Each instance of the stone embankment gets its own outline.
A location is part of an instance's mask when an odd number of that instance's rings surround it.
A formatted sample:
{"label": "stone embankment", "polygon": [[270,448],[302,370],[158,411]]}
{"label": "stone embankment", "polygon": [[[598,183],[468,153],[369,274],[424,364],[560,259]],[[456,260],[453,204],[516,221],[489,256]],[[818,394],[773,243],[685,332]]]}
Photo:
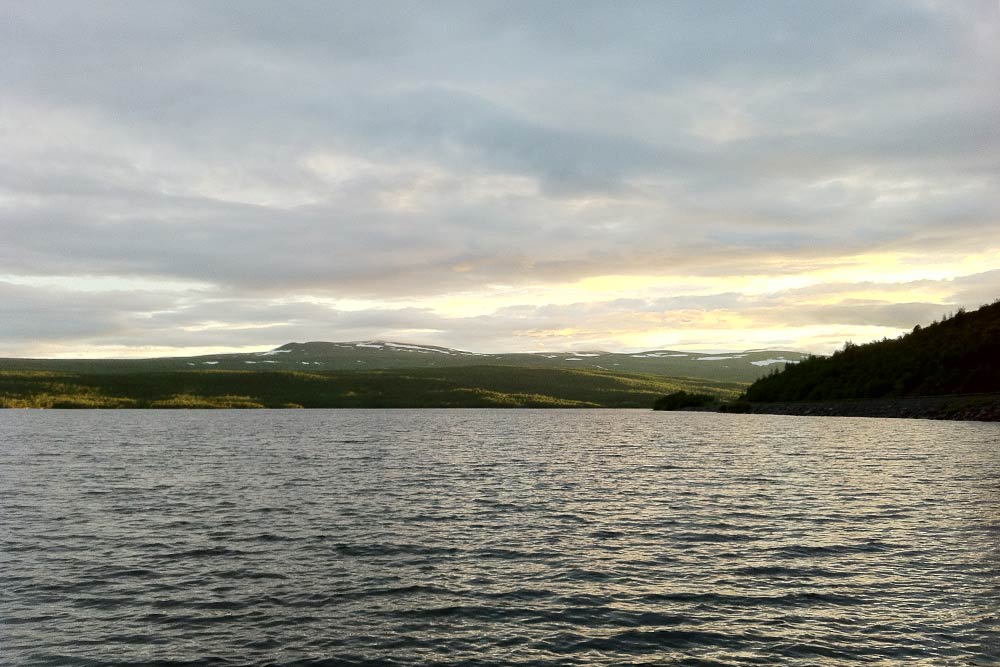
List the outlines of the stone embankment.
{"label": "stone embankment", "polygon": [[749,412],[764,414],[779,414],[809,416],[842,416],[939,419],[1000,422],[1000,394],[978,394],[974,395],[962,395],[871,399],[852,401],[833,401],[790,403],[753,403]]}

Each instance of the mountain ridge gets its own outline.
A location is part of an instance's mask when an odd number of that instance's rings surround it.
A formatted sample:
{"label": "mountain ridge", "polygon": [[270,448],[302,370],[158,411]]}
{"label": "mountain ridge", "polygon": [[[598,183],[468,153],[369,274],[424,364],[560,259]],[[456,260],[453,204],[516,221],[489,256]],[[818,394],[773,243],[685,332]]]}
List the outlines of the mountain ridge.
{"label": "mountain ridge", "polygon": [[685,377],[717,381],[749,383],[766,374],[770,368],[796,363],[810,356],[796,351],[775,349],[734,352],[702,352],[656,349],[634,352],[609,352],[601,350],[584,350],[547,352],[482,353],[440,346],[373,339],[354,341],[323,341],[291,342],[263,351],[136,359],[0,359],[0,370],[27,370],[108,373],[195,370],[289,370],[332,371],[455,367],[487,364],[520,368],[581,369],[671,377]]}

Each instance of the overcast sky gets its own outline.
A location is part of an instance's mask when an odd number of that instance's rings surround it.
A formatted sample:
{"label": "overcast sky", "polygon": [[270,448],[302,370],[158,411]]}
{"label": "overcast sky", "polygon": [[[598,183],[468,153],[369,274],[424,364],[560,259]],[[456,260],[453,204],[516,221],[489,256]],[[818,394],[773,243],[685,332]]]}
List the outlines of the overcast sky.
{"label": "overcast sky", "polygon": [[444,2],[47,2],[0,1],[0,356],[145,356],[269,348],[289,341],[385,339],[447,345],[480,351],[791,348],[819,352],[902,332],[962,306],[972,308],[1000,297],[1000,21],[997,0],[662,2]]}

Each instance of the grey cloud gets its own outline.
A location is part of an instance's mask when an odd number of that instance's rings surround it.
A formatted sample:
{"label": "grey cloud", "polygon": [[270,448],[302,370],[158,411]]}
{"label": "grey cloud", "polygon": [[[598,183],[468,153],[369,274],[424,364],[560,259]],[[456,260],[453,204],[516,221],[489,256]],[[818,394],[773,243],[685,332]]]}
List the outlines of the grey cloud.
{"label": "grey cloud", "polygon": [[[907,285],[843,284],[749,296],[733,292],[658,298],[635,298],[562,304],[526,304],[501,308],[487,314],[465,317],[443,315],[427,308],[378,308],[343,310],[320,303],[243,297],[237,292],[201,290],[91,292],[0,283],[0,299],[6,307],[0,323],[0,339],[6,354],[33,354],[47,344],[85,341],[95,344],[139,347],[150,344],[180,348],[198,346],[275,346],[289,341],[387,339],[440,344],[482,351],[594,347],[621,349],[615,337],[651,329],[675,331],[674,344],[684,342],[683,331],[728,331],[724,318],[735,315],[759,329],[826,325],[849,332],[870,326],[904,332],[916,324],[926,324],[962,307],[973,308],[981,304],[980,294],[1000,294],[1000,272],[992,271],[951,280],[915,282]],[[955,296],[943,303],[858,300],[848,296],[859,289],[907,290],[919,287],[951,291]],[[817,337],[814,352],[830,351],[824,337]],[[567,338],[554,332],[567,329],[577,332]],[[834,347],[843,343],[849,336],[834,336]],[[816,305],[840,296],[844,297],[830,305]],[[700,342],[711,346],[711,338]]]}
{"label": "grey cloud", "polygon": [[[843,253],[871,251],[880,235],[894,240],[896,236],[878,228],[867,237],[837,237],[845,228],[809,234],[803,231],[763,231],[696,229],[684,236],[658,229],[653,220],[627,224],[620,230],[601,230],[601,217],[579,216],[575,225],[545,216],[550,207],[517,204],[502,211],[481,210],[473,228],[466,225],[465,215],[476,215],[476,210],[393,212],[372,210],[363,203],[277,209],[194,198],[127,196],[114,207],[123,210],[108,221],[101,207],[77,198],[55,197],[5,218],[6,243],[0,246],[0,261],[7,271],[33,275],[87,273],[165,276],[218,283],[265,293],[292,290],[373,296],[426,294],[472,289],[484,283],[529,280],[573,280],[590,274],[670,272],[709,276],[754,274],[769,260],[774,272],[801,270],[812,261],[817,267]],[[980,241],[965,239],[976,248]]]}
{"label": "grey cloud", "polygon": [[772,324],[779,322],[786,325],[804,325],[827,324],[887,327],[903,330],[911,328],[916,324],[926,325],[937,319],[941,319],[949,310],[946,306],[936,303],[911,302],[907,303],[892,303],[880,302],[868,303],[847,301],[838,304],[819,307],[793,308],[784,310],[776,317],[768,318]]}
{"label": "grey cloud", "polygon": [[[856,2],[609,3],[593,2],[292,3],[7,3],[0,11],[0,270],[7,274],[136,276],[200,281],[235,295],[234,315],[267,304],[256,317],[362,331],[396,326],[274,308],[270,298],[298,293],[385,298],[473,291],[487,285],[556,282],[600,274],[666,273],[728,277],[835,264],[843,254],[897,250],[925,254],[995,250],[1000,202],[1000,16],[995,2]],[[900,322],[930,306],[853,305],[789,319]],[[95,315],[76,314],[91,336],[122,323],[95,303]],[[649,316],[687,308],[679,301],[611,306]],[[957,301],[988,296],[994,282],[955,284]],[[523,316],[539,330],[566,318],[555,309]],[[456,326],[422,313],[400,313],[432,332]],[[14,310],[26,322],[48,320],[44,298],[34,311]],[[737,295],[716,298],[720,308],[753,308]],[[334,162],[331,174],[316,166],[317,156]]]}
{"label": "grey cloud", "polygon": [[431,331],[446,320],[424,309],[410,308],[343,311],[312,303],[290,303],[240,298],[191,290],[179,291],[109,291],[93,292],[0,283],[0,301],[5,305],[0,324],[0,343],[8,354],[32,354],[34,349],[52,343],[86,341],[93,344],[141,347],[145,345],[176,347],[216,345],[226,347],[275,345],[292,340],[320,340],[365,338],[383,332],[387,333],[413,328],[414,323],[422,323]]}
{"label": "grey cloud", "polygon": [[948,283],[955,290],[950,298],[950,302],[971,310],[979,306],[993,303],[1000,299],[1000,269],[990,271],[954,279]]}
{"label": "grey cloud", "polygon": [[0,319],[0,342],[10,345],[20,341],[42,341],[69,340],[118,334],[129,327],[129,321],[137,315],[163,302],[151,295],[139,292],[113,292],[100,294],[44,288],[39,288],[0,282],[0,303],[4,304]]}

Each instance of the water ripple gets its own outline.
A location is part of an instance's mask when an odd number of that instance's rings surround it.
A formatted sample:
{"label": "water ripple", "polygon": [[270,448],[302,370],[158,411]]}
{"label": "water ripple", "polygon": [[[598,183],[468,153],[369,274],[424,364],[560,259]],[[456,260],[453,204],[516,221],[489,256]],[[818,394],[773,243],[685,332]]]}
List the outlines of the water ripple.
{"label": "water ripple", "polygon": [[478,667],[502,665],[673,665],[726,667],[741,665],[996,665],[1000,655],[1000,426],[989,424],[628,411],[259,411],[255,412],[2,412],[0,422],[0,663],[13,665],[341,667],[351,665],[418,665]]}

